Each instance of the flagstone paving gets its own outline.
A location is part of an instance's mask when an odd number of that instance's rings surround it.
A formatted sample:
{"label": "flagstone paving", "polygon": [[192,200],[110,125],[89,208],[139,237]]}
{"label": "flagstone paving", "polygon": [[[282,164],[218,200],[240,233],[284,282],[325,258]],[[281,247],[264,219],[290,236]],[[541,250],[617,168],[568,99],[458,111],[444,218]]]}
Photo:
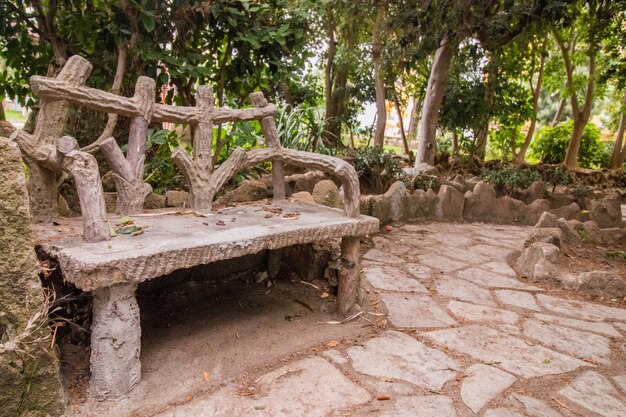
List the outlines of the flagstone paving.
{"label": "flagstone paving", "polygon": [[[499,225],[432,223],[400,226],[375,238],[373,247],[363,255],[364,285],[370,296],[370,304],[364,304],[367,312],[381,307],[388,317],[369,337],[337,345],[304,359],[294,360],[256,379],[250,391],[242,394],[234,383],[164,412],[159,416],[186,417],[203,415],[228,416],[334,416],[511,417],[626,416],[626,305],[623,301],[601,304],[575,294],[518,279],[510,264],[531,228]],[[364,314],[359,318],[366,326],[369,319],[384,320],[382,316]]]}

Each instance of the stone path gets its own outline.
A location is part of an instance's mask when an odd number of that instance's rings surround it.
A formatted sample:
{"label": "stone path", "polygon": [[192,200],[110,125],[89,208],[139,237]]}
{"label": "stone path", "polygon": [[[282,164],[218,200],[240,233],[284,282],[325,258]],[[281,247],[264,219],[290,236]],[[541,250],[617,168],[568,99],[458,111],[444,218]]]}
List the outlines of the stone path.
{"label": "stone path", "polygon": [[363,256],[364,285],[374,301],[369,310],[383,309],[388,313],[387,324],[380,326],[371,338],[356,342],[334,343],[329,350],[287,364],[252,381],[246,386],[232,384],[159,414],[164,417],[201,416],[332,416],[511,417],[626,416],[626,309],[624,304],[604,305],[568,298],[569,294],[520,281],[506,259],[521,246],[530,228],[475,224],[425,224],[402,226],[385,235],[374,237],[374,247]]}

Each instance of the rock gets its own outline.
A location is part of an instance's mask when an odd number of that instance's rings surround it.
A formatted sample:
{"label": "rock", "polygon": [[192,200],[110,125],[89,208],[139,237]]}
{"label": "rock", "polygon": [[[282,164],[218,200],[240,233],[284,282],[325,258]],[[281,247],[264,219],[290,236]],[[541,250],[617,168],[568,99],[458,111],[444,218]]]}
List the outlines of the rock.
{"label": "rock", "polygon": [[420,387],[432,390],[440,390],[446,382],[455,378],[459,366],[453,359],[438,350],[432,349],[408,335],[395,331],[385,331],[378,337],[369,340],[362,345],[349,348],[347,352],[352,361],[353,367],[359,372],[379,378],[392,378],[410,382]]}
{"label": "rock", "polygon": [[539,288],[528,285],[516,279],[502,276],[496,273],[476,268],[466,268],[458,274],[459,278],[464,279],[479,285],[489,288],[505,288],[525,290],[536,291],[540,290]]}
{"label": "rock", "polygon": [[343,202],[339,195],[339,189],[333,181],[329,180],[323,180],[315,184],[312,195],[313,198],[316,203],[319,204],[334,208],[343,208]]}
{"label": "rock", "polygon": [[[524,340],[506,334],[502,332],[478,325],[466,326],[421,333],[421,336],[425,337],[440,345],[469,355],[480,361],[492,363],[498,363],[498,367],[515,375],[526,378],[532,378],[545,375],[553,375],[572,371],[583,366],[588,366],[588,363],[548,349],[538,345],[529,346]],[[549,360],[549,367],[545,362]]]}
{"label": "rock", "polygon": [[496,290],[495,294],[502,304],[513,306],[535,311],[541,311],[541,308],[537,304],[532,294],[525,292],[520,291],[504,290]]}
{"label": "rock", "polygon": [[558,218],[553,214],[548,211],[544,211],[546,212],[542,213],[538,221],[534,226],[536,228],[554,228],[558,227]]}
{"label": "rock", "polygon": [[572,289],[576,291],[582,291],[597,296],[608,298],[614,298],[621,299],[626,297],[626,280],[617,276],[615,272],[611,271],[591,271],[579,274],[577,278],[576,286]]}
{"label": "rock", "polygon": [[465,187],[464,184],[455,181],[443,180],[441,181],[441,185],[446,185],[451,187],[455,189],[461,193],[462,195],[465,191]]}
{"label": "rock", "polygon": [[621,337],[620,333],[609,323],[593,322],[562,317],[536,313],[535,312],[534,317],[541,322],[549,322],[564,326],[571,327],[583,330],[602,334],[611,337]]}
{"label": "rock", "polygon": [[[0,343],[4,350],[0,355],[0,402],[3,416],[58,416],[64,413],[66,406],[66,395],[60,378],[59,363],[54,349],[50,349],[50,340],[43,338],[51,336],[46,317],[47,309],[44,305],[44,292],[38,275],[39,265],[34,249],[35,243],[31,229],[28,193],[20,151],[13,142],[0,137],[0,228],[2,235],[0,242]],[[28,354],[19,354],[13,350],[17,345],[13,339],[26,330],[27,322],[39,313],[43,313],[43,318],[34,320],[35,327],[26,338]]]}
{"label": "rock", "polygon": [[545,184],[541,181],[535,181],[526,189],[521,192],[521,199],[524,203],[529,204],[537,200],[546,198],[546,191]]}
{"label": "rock", "polygon": [[103,176],[102,174],[101,180],[104,192],[116,192],[116,186],[113,173],[112,171],[107,171]]}
{"label": "rock", "polygon": [[590,321],[617,320],[626,322],[626,309],[612,307],[573,300],[569,300],[542,294],[538,294],[537,298],[540,303],[549,310],[557,314],[563,315]]}
{"label": "rock", "polygon": [[431,298],[426,295],[408,295],[396,293],[385,293],[380,296],[389,312],[389,319],[397,327],[423,328],[446,327],[457,324],[453,319],[434,302]]}
{"label": "rock", "polygon": [[69,206],[67,202],[63,196],[59,195],[57,199],[58,212],[61,217],[72,217],[72,214]]}
{"label": "rock", "polygon": [[436,216],[439,221],[461,221],[463,218],[463,212],[465,201],[463,194],[457,189],[448,185],[442,185],[439,190],[438,197],[438,201],[436,207]]}
{"label": "rock", "polygon": [[190,207],[190,196],[188,192],[184,191],[168,190],[165,194],[166,201],[165,203],[166,207]]}
{"label": "rock", "polygon": [[[514,223],[520,223],[524,221],[527,215],[526,211],[527,207],[524,203],[520,201],[507,196],[495,199],[495,204],[492,208],[491,217],[491,221],[495,222],[511,224]],[[484,219],[487,219],[486,215]]]}
{"label": "rock", "polygon": [[7,138],[9,138],[11,135],[16,129],[14,125],[10,122],[5,120],[0,120],[0,137]]}
{"label": "rock", "polygon": [[542,214],[549,211],[549,204],[547,200],[539,199],[534,201],[525,207],[524,212],[524,218],[523,223],[527,225],[536,225],[538,221],[540,221]]}
{"label": "rock", "polygon": [[557,226],[562,232],[562,237],[565,242],[571,245],[575,245],[580,242],[580,238],[579,234],[576,230],[574,225],[577,221],[568,221],[564,219],[557,219]]}
{"label": "rock", "polygon": [[316,204],[316,203],[312,196],[309,192],[304,191],[300,191],[302,192],[293,193],[290,198],[295,201],[297,201],[309,204]]}
{"label": "rock", "polygon": [[256,180],[246,180],[237,188],[231,191],[227,192],[218,199],[218,204],[233,204],[243,202],[258,201],[269,197],[268,187],[264,182]]}
{"label": "rock", "polygon": [[387,223],[391,222],[391,202],[383,195],[369,195],[360,197],[360,212],[363,214],[375,217],[379,219],[381,225]]}
{"label": "rock", "polygon": [[525,417],[525,416],[512,410],[505,408],[498,408],[496,409],[492,409],[488,410],[485,412],[483,417]]}
{"label": "rock", "polygon": [[411,292],[428,293],[428,290],[417,280],[413,278],[407,273],[400,269],[389,267],[379,267],[375,266],[367,268],[364,274],[366,279],[373,287],[384,290],[393,291]]}
{"label": "rock", "polygon": [[568,193],[559,192],[555,192],[548,195],[548,199],[550,203],[550,209],[554,209],[568,205],[575,201],[573,197]]}
{"label": "rock", "polygon": [[622,227],[621,198],[616,194],[612,194],[600,200],[595,200],[591,202],[591,207],[589,213],[590,219],[596,222],[600,228]]}
{"label": "rock", "polygon": [[148,210],[153,209],[157,209],[164,208],[166,204],[166,197],[163,195],[161,195],[153,192],[148,195],[144,201],[144,209]]}
{"label": "rock", "polygon": [[[462,175],[458,174],[453,178],[453,181],[457,183],[462,185],[464,188],[466,184],[466,181],[464,177]],[[464,192],[463,190],[462,192]]]}
{"label": "rock", "polygon": [[108,214],[109,213],[114,213],[116,212],[117,202],[117,193],[115,192],[116,193],[105,192],[104,194],[105,206]]}
{"label": "rock", "polygon": [[485,306],[478,305],[470,303],[457,301],[452,301],[448,303],[447,308],[451,311],[453,315],[468,321],[478,321],[492,323],[516,324],[519,318],[517,314],[513,312]]}
{"label": "rock", "polygon": [[395,181],[390,187],[388,191],[384,194],[384,198],[389,201],[389,210],[390,221],[398,221],[402,219],[403,204],[405,199],[407,195],[407,191],[406,187],[404,183],[400,181]]}
{"label": "rock", "polygon": [[426,254],[424,255],[419,255],[418,259],[420,263],[429,267],[433,269],[441,271],[447,273],[460,269],[467,265],[463,262],[454,261],[447,257],[434,254]]}
{"label": "rock", "polygon": [[451,278],[443,276],[437,280],[436,287],[438,293],[443,296],[486,306],[495,306],[495,303],[488,290],[482,288],[472,283],[462,279]]}
{"label": "rock", "polygon": [[465,372],[465,376],[460,391],[461,398],[466,405],[476,414],[490,401],[513,384],[517,380],[514,376],[506,372],[500,370],[492,366],[480,364],[476,364],[469,367]]}
{"label": "rock", "polygon": [[357,417],[413,417],[417,416],[422,417],[458,417],[451,398],[441,395],[415,396],[413,395],[400,397],[387,406],[381,411],[377,406],[375,410],[363,409],[354,416]]}
{"label": "rock", "polygon": [[544,401],[516,393],[515,393],[510,396],[521,403],[529,414],[534,417],[562,417],[562,415],[555,411],[547,405]]}
{"label": "rock", "polygon": [[522,275],[534,281],[552,280],[558,275],[558,260],[560,251],[558,247],[549,243],[541,242],[535,242],[525,249],[519,259],[518,262]]}
{"label": "rock", "polygon": [[260,387],[258,395],[242,397],[240,394],[241,388],[238,384],[231,384],[211,394],[197,397],[158,416],[163,417],[234,416],[243,417],[266,416],[291,416],[324,417],[332,413],[345,414],[346,410],[350,410],[371,401],[371,394],[351,381],[324,359],[319,357],[311,357],[291,363],[260,377],[256,382]]}
{"label": "rock", "polygon": [[434,219],[435,215],[438,198],[432,189],[426,191],[422,190],[415,190],[413,194],[409,194],[403,199],[402,214],[403,219],[411,221],[428,220]]}
{"label": "rock", "polygon": [[562,243],[562,233],[561,229],[557,228],[534,228],[524,243],[524,247],[528,247],[534,243],[538,242],[542,242],[551,244],[560,248]]}
{"label": "rock", "polygon": [[296,174],[290,175],[285,177],[286,190],[288,195],[295,193],[304,191],[312,193],[314,187],[316,183],[320,181],[328,178],[323,172],[319,171],[309,171],[302,174]]}
{"label": "rock", "polygon": [[464,219],[472,221],[491,221],[492,213],[496,203],[496,192],[494,186],[481,181],[475,187],[471,194],[466,193],[465,197],[466,201],[464,207]]}
{"label": "rock", "polygon": [[607,417],[623,417],[626,404],[622,399],[623,398],[611,384],[608,379],[596,372],[592,371],[588,371],[578,376],[572,383],[559,391],[559,394],[578,405],[597,414]]}
{"label": "rock", "polygon": [[580,208],[577,203],[573,203],[551,210],[551,212],[558,218],[563,218],[567,220],[578,219],[580,216]]}
{"label": "rock", "polygon": [[363,260],[374,262],[377,262],[388,265],[401,265],[405,262],[403,259],[391,254],[382,251],[378,249],[374,248],[367,251],[362,257]]}
{"label": "rock", "polygon": [[439,177],[441,174],[439,170],[435,167],[426,163],[420,163],[416,171],[422,174],[431,175]]}
{"label": "rock", "polygon": [[567,353],[582,359],[591,359],[593,362],[606,365],[610,364],[610,359],[611,351],[609,341],[606,337],[548,323],[543,323],[536,320],[526,320],[523,326],[524,336],[540,341],[543,346],[551,347],[561,352]]}
{"label": "rock", "polygon": [[580,238],[584,241],[588,241],[597,243],[601,243],[603,239],[601,230],[598,224],[594,221],[589,221],[582,224],[582,229],[579,233]]}

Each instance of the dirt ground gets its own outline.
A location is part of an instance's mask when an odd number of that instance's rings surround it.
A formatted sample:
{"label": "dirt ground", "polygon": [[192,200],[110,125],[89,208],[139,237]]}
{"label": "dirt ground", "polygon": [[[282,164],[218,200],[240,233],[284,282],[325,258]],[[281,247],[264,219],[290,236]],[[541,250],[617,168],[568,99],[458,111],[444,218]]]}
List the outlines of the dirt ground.
{"label": "dirt ground", "polygon": [[[267,281],[257,283],[253,272],[246,274],[235,274],[224,280],[169,282],[139,287],[137,295],[141,313],[142,339],[141,355],[142,369],[142,381],[129,397],[115,402],[99,403],[88,400],[89,360],[88,337],[82,344],[60,343],[63,375],[71,395],[72,408],[77,415],[118,415],[147,416],[189,401],[195,397],[214,390],[228,382],[240,382],[243,391],[248,384],[246,374],[255,375],[281,365],[286,362],[340,345],[349,345],[376,332],[376,316],[340,324],[335,314],[336,299],[325,282],[315,280],[307,284],[295,279],[277,279],[268,287]],[[368,307],[368,311],[378,311],[375,305]],[[370,295],[365,292],[366,304]]]}

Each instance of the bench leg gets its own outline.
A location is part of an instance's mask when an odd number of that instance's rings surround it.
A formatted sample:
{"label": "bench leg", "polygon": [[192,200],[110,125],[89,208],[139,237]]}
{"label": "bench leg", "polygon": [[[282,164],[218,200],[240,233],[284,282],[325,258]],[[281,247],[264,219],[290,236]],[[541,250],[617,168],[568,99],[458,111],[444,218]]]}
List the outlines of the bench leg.
{"label": "bench leg", "polygon": [[342,240],[342,265],[339,274],[338,303],[339,315],[346,317],[356,309],[357,305],[360,301],[360,286],[359,263],[359,253],[360,241],[358,237],[344,237]]}
{"label": "bench leg", "polygon": [[93,291],[93,313],[91,343],[91,356],[90,360],[91,374],[90,388],[92,396],[99,400],[108,400],[118,398],[128,393],[138,384],[141,375],[140,354],[141,333],[139,312],[139,308],[135,296],[136,284],[128,284],[124,283]]}

